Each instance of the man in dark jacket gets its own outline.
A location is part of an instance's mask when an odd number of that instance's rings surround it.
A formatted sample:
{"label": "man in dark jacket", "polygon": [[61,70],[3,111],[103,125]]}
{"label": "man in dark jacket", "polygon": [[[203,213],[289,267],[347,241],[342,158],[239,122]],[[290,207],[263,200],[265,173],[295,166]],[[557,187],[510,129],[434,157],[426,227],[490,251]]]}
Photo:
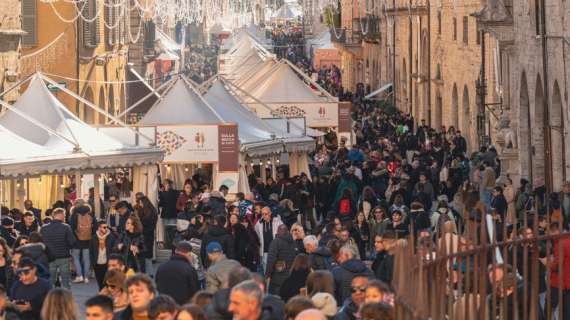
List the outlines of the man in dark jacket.
{"label": "man in dark jacket", "polygon": [[58,270],[61,277],[61,283],[64,288],[70,289],[70,270],[69,259],[71,255],[70,251],[74,246],[76,241],[70,226],[64,223],[65,216],[65,212],[63,208],[58,208],[52,211],[52,222],[42,228],[40,232],[50,254],[50,258],[51,262],[49,263],[50,279],[51,284],[54,285],[58,276]]}
{"label": "man in dark jacket", "polygon": [[34,207],[32,201],[30,200],[26,200],[25,202],[24,200],[24,205],[25,211],[29,211],[32,212],[39,226],[41,223],[41,210]]}
{"label": "man in dark jacket", "polygon": [[182,241],[177,246],[174,254],[169,261],[159,266],[155,278],[156,285],[159,293],[171,296],[179,305],[183,305],[189,302],[192,297],[200,288],[197,272],[192,266],[191,261],[192,247],[189,242]]}
{"label": "man in dark jacket", "polygon": [[365,301],[365,294],[366,288],[368,284],[368,276],[358,275],[353,278],[350,284],[351,286],[351,295],[344,301],[342,306],[337,314],[334,319],[337,320],[356,320],[361,305],[363,305]]}
{"label": "man in dark jacket", "polygon": [[226,219],[224,215],[220,215],[213,217],[211,226],[209,226],[206,234],[204,234],[201,245],[201,257],[206,269],[209,265],[208,258],[206,249],[209,243],[214,242],[218,242],[220,243],[227,258],[231,259],[235,258],[234,249],[234,240],[230,233],[225,229]]}
{"label": "man in dark jacket", "polygon": [[294,259],[298,252],[296,244],[289,232],[289,231],[286,225],[279,225],[275,239],[271,242],[268,253],[267,266],[265,275],[269,282],[269,288],[268,292],[272,294],[278,294],[281,286],[288,276]]}
{"label": "man in dark jacket", "polygon": [[349,298],[351,294],[351,281],[357,276],[373,277],[373,274],[371,270],[367,268],[363,261],[356,258],[358,254],[358,249],[352,245],[344,245],[339,252],[339,266],[333,268],[332,273],[335,280],[335,296],[338,302],[345,301],[345,299]]}
{"label": "man in dark jacket", "polygon": [[19,235],[29,236],[32,232],[37,232],[39,223],[37,222],[33,212],[29,211],[26,211],[23,215],[23,221],[15,225],[16,230],[19,232]]}
{"label": "man in dark jacket", "polygon": [[173,188],[171,179],[164,179],[163,189],[159,193],[159,201],[158,205],[163,222],[165,234],[165,243],[168,248],[172,247],[175,234],[176,230],[176,220],[178,212],[176,206],[177,201],[179,192]]}
{"label": "man in dark jacket", "polygon": [[0,237],[2,237],[6,242],[9,247],[13,247],[14,244],[17,238],[17,235],[14,228],[14,221],[12,218],[8,217],[4,217],[1,221],[0,232]]}
{"label": "man in dark jacket", "polygon": [[318,246],[318,241],[316,237],[312,235],[308,235],[303,239],[303,243],[306,251],[309,256],[310,263],[312,271],[321,270],[331,270],[332,261],[334,260],[332,257],[332,253],[328,247],[324,246]]}
{"label": "man in dark jacket", "polygon": [[211,209],[211,214],[214,216],[221,215],[225,215],[226,211],[225,209],[226,201],[223,195],[220,191],[214,191],[210,194],[210,198],[208,200],[208,204],[207,204]]}

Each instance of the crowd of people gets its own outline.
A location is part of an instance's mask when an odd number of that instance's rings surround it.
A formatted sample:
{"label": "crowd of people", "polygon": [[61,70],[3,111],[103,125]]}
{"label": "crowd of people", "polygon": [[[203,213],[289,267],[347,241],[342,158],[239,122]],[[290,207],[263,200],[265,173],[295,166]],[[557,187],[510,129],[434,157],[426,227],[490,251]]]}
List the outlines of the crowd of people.
{"label": "crowd of people", "polygon": [[[84,317],[89,320],[113,319],[278,320],[385,320],[394,319],[394,306],[398,299],[393,286],[394,269],[408,266],[395,264],[397,248],[411,238],[425,257],[432,257],[438,244],[446,244],[450,254],[480,243],[481,222],[489,217],[495,235],[488,242],[517,239],[531,239],[536,231],[552,235],[570,230],[570,183],[565,184],[562,193],[546,195],[543,185],[521,179],[517,190],[509,177],[503,174],[497,152],[490,146],[469,154],[469,147],[461,132],[453,127],[430,128],[425,120],[415,121],[411,115],[380,108],[376,103],[364,100],[361,91],[341,97],[352,101],[355,138],[352,144],[329,131],[312,155],[311,171],[290,177],[286,166],[278,167],[277,179],[250,176],[251,194],[239,193],[230,201],[226,185],[214,191],[197,175],[185,181],[182,190],[176,190],[174,181],[162,180],[157,208],[144,194],[138,193],[133,205],[110,191],[95,213],[93,199],[57,202],[43,214],[27,200],[24,211],[3,209],[0,230],[0,310],[6,319],[76,320]],[[552,301],[537,306],[542,320],[547,311],[563,304],[563,319],[570,319],[570,238],[557,240],[550,256],[543,253],[524,259],[516,247],[509,254],[510,265],[490,266],[490,287],[497,286],[485,299],[506,301],[509,315],[522,313],[521,297],[531,291],[522,271],[532,257],[540,267],[540,294],[552,289]],[[85,301],[85,315],[80,315],[71,290],[71,283],[89,283],[93,273],[100,293]],[[165,247],[172,250],[171,258],[153,269],[157,222],[160,218],[165,226]],[[490,320],[496,312],[467,305],[469,292],[460,290],[447,298],[459,314],[485,312]],[[335,69],[318,74],[322,81],[334,75]],[[457,263],[453,271],[466,269]],[[518,292],[518,300],[513,299],[513,292]]]}
{"label": "crowd of people", "polygon": [[200,44],[191,44],[188,49],[188,59],[185,60],[185,73],[195,82],[199,84],[209,79],[213,76],[217,74],[217,59],[219,48],[217,44],[206,45]]}

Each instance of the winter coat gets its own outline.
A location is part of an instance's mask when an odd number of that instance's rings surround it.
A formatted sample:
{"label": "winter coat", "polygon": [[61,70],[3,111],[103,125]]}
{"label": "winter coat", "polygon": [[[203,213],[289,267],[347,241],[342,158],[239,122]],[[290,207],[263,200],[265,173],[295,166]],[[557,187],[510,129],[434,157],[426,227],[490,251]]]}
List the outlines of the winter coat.
{"label": "winter coat", "polygon": [[371,270],[367,268],[367,267],[363,261],[358,259],[351,259],[344,262],[332,270],[333,277],[335,280],[335,296],[338,301],[343,301],[351,296],[351,283],[354,277],[358,275],[362,275],[370,277],[373,277],[373,274]]}
{"label": "winter coat", "polygon": [[[90,261],[93,266],[97,265],[97,261],[99,256],[99,232],[96,232],[95,236],[91,239],[90,244]],[[114,235],[109,231],[104,235],[100,235],[105,238],[105,252],[108,263],[111,254],[112,254],[116,244],[116,239]]]}
{"label": "winter coat", "polygon": [[231,234],[224,228],[216,225],[209,225],[207,231],[203,237],[201,245],[201,256],[204,267],[208,267],[209,263],[207,254],[206,249],[209,243],[214,242],[218,242],[222,245],[223,252],[228,258],[233,259],[235,256],[233,238]]}
{"label": "winter coat", "polygon": [[279,295],[283,301],[287,302],[291,298],[299,294],[301,288],[305,287],[305,284],[310,270],[296,270],[292,271],[288,278],[284,282],[280,289]]}
{"label": "winter coat", "polygon": [[[261,218],[257,223],[254,228],[258,236],[260,242],[259,255],[263,256],[264,249],[263,232],[263,221]],[[278,227],[283,224],[282,219],[278,216],[276,216],[272,218],[272,228],[273,238],[275,239],[277,232]]]}
{"label": "winter coat", "polygon": [[13,230],[8,229],[2,226],[0,226],[0,237],[6,240],[7,245],[11,248],[14,244],[17,238],[17,237]]}
{"label": "winter coat", "polygon": [[30,243],[21,247],[24,256],[31,258],[36,264],[41,264],[48,269],[49,266],[49,258],[47,252],[47,248],[44,243]]}
{"label": "winter coat", "polygon": [[211,213],[213,216],[220,215],[225,215],[226,211],[225,209],[226,201],[223,197],[217,197],[212,195],[208,200],[208,205],[211,209]]}
{"label": "winter coat", "polygon": [[261,306],[261,314],[258,320],[285,320],[285,304],[280,298],[280,297],[272,294],[268,294],[264,296]]}
{"label": "winter coat", "polygon": [[33,232],[37,232],[38,230],[38,224],[35,220],[30,226],[26,226],[24,222],[20,222],[15,224],[15,228],[19,233],[20,236],[28,236]]}
{"label": "winter coat", "polygon": [[227,282],[229,273],[236,267],[242,266],[238,261],[230,259],[223,257],[221,260],[217,261],[210,266],[207,270],[205,275],[206,281],[206,290],[211,293],[214,293],[223,287]]}
{"label": "winter coat", "polygon": [[314,252],[309,254],[309,258],[311,267],[314,271],[319,270],[330,270],[331,265],[334,260],[332,256],[332,253],[328,247],[324,246],[319,246]]}
{"label": "winter coat", "polygon": [[[127,268],[131,268],[140,273],[142,267],[140,263],[141,256],[144,251],[144,241],[142,233],[135,233],[125,232],[120,235],[117,245],[122,244],[121,250],[117,247],[116,251],[123,255]],[[135,256],[130,247],[132,244],[138,248],[138,254]]]}
{"label": "winter coat", "polygon": [[51,259],[70,258],[70,250],[74,247],[76,240],[74,235],[70,226],[58,220],[54,220],[47,225],[46,225],[40,230],[43,240],[47,247]]}
{"label": "winter coat", "polygon": [[559,266],[560,256],[559,251],[559,246],[562,246],[562,250],[563,256],[562,265],[563,273],[562,286],[563,290],[570,290],[570,238],[567,237],[557,241],[555,245],[553,250],[554,254],[554,259],[550,266],[550,286],[555,288],[559,287],[560,276]]}
{"label": "winter coat", "polygon": [[[271,278],[271,282],[276,286],[280,286],[287,278],[294,259],[298,252],[295,242],[289,234],[275,237],[271,243],[268,253],[266,272],[266,277]],[[276,270],[277,263],[281,264],[284,263],[284,270]]]}
{"label": "winter coat", "polygon": [[231,289],[225,288],[220,290],[215,293],[210,304],[206,306],[205,311],[207,320],[233,320],[233,314],[228,311]]}
{"label": "winter coat", "polygon": [[191,199],[191,195],[187,195],[185,192],[181,192],[178,197],[177,199],[176,206],[177,212],[185,211],[186,206],[187,204]]}
{"label": "winter coat", "polygon": [[161,212],[161,218],[166,219],[176,219],[178,211],[176,205],[177,207],[177,202],[179,194],[175,189],[169,189],[171,190],[159,192],[159,200],[158,207],[162,209]]}
{"label": "winter coat", "polygon": [[[69,223],[69,224],[76,237],[77,240],[75,246],[76,249],[88,249],[89,247],[90,240],[85,240],[85,241],[77,239],[78,225],[78,217],[79,213],[74,213],[70,216]],[[85,213],[83,214],[88,214],[91,216],[92,220],[91,227],[92,232],[92,237],[93,237],[97,229],[97,220],[93,212],[88,212],[90,213]]]}
{"label": "winter coat", "polygon": [[177,304],[182,305],[189,303],[194,294],[200,289],[200,285],[197,272],[192,266],[186,257],[175,254],[169,260],[158,267],[155,278],[157,289],[160,294],[165,294],[170,296],[175,300]]}
{"label": "winter coat", "polygon": [[359,310],[359,309],[354,303],[351,298],[347,298],[344,302],[343,305],[339,310],[337,314],[334,318],[334,320],[356,320],[357,318],[356,316]]}
{"label": "winter coat", "polygon": [[152,259],[153,255],[155,239],[155,235],[156,227],[158,220],[158,215],[156,210],[153,206],[152,208],[144,208],[139,210],[138,215],[140,219],[143,226],[143,232],[142,230],[144,245],[144,250],[140,255],[146,259]]}

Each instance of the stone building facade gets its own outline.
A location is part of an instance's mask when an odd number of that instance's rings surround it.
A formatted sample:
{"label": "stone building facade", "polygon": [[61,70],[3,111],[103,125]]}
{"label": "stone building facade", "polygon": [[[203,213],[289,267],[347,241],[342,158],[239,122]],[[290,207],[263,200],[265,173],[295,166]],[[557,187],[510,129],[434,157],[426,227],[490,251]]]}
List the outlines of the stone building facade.
{"label": "stone building facade", "polygon": [[[0,25],[0,92],[3,92],[15,85],[20,76],[20,65],[19,58],[21,51],[21,38],[24,33],[21,27],[21,4],[20,0],[5,0],[0,2],[0,21],[3,21]],[[5,101],[12,102],[19,96],[17,90],[13,90],[0,98]]]}

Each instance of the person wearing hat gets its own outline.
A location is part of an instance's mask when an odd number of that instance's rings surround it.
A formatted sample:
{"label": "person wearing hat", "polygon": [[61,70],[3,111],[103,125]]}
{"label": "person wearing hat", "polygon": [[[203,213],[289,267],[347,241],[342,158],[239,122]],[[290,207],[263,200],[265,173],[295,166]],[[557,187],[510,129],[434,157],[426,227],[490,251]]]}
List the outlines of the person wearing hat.
{"label": "person wearing hat", "polygon": [[200,284],[198,278],[198,273],[192,265],[192,245],[188,242],[182,241],[177,244],[174,255],[169,260],[158,267],[155,278],[156,285],[159,293],[169,295],[175,300],[177,304],[182,305],[189,302],[192,297],[200,288]]}
{"label": "person wearing hat", "polygon": [[[78,201],[71,211],[72,213],[69,222],[70,226],[73,231],[77,241],[75,246],[72,250],[72,255],[77,277],[73,280],[73,283],[88,283],[88,280],[90,272],[90,251],[89,253],[90,244],[97,230],[97,225],[95,217],[89,205]],[[81,264],[80,255],[82,255],[82,260],[83,264]]]}
{"label": "person wearing hat", "polygon": [[14,220],[10,217],[4,217],[1,219],[0,232],[0,237],[1,237],[5,240],[9,247],[13,247],[13,246],[18,236],[16,230],[14,228]]}
{"label": "person wearing hat", "polygon": [[240,266],[239,262],[226,257],[223,251],[222,245],[219,242],[215,241],[209,243],[206,249],[208,258],[211,263],[210,267],[206,270],[206,290],[211,293],[214,293],[223,287],[227,285],[229,271],[235,267]]}

